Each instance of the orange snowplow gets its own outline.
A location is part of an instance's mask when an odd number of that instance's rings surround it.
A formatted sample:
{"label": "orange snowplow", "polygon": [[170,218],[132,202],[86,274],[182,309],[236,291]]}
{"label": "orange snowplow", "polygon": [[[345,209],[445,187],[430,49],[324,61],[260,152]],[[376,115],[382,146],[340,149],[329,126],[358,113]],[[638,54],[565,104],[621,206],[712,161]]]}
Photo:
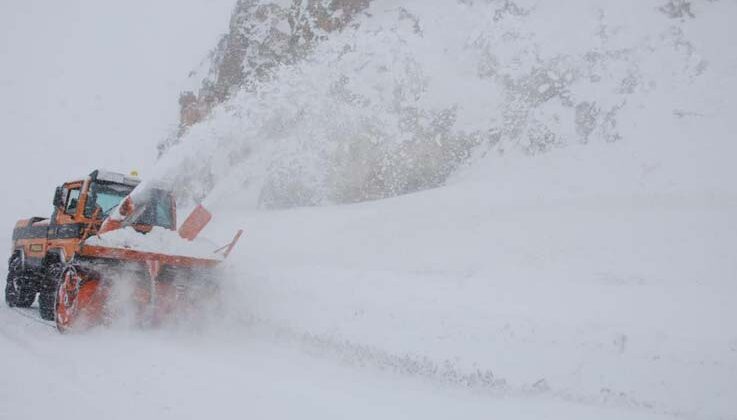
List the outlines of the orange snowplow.
{"label": "orange snowplow", "polygon": [[199,205],[177,230],[175,201],[171,191],[157,184],[142,184],[138,178],[97,170],[83,180],[68,182],[57,188],[53,202],[54,209],[50,219],[34,218],[18,221],[13,233],[13,243],[5,292],[6,303],[12,307],[30,307],[38,294],[39,309],[42,319],[54,320],[59,331],[84,328],[113,320],[121,309],[113,303],[125,300],[131,306],[139,323],[157,324],[213,295],[217,289],[216,267],[232,250],[243,232],[239,231],[231,242],[221,247],[198,240],[198,235],[211,219],[209,212]]}

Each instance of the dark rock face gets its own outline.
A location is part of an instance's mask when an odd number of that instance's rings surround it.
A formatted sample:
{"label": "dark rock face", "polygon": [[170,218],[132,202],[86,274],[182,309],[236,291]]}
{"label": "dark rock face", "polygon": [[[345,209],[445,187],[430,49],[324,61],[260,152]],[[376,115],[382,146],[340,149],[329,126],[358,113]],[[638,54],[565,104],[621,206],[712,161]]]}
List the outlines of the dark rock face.
{"label": "dark rock face", "polygon": [[691,7],[691,2],[687,0],[668,0],[666,4],[663,5],[658,9],[669,17],[675,19],[682,19],[687,17],[691,18],[695,17]]}
{"label": "dark rock face", "polygon": [[215,106],[226,101],[240,90],[254,91],[258,83],[269,79],[274,69],[281,65],[292,64],[304,58],[316,44],[333,32],[340,31],[349,25],[355,17],[367,8],[371,0],[296,0],[277,2],[266,0],[239,0],[231,16],[228,33],[221,38],[217,46],[209,55],[204,73],[192,72],[190,76],[200,78],[198,91],[185,91],[179,96],[180,118],[178,131],[158,146],[161,153],[177,142],[189,127],[203,120]]}

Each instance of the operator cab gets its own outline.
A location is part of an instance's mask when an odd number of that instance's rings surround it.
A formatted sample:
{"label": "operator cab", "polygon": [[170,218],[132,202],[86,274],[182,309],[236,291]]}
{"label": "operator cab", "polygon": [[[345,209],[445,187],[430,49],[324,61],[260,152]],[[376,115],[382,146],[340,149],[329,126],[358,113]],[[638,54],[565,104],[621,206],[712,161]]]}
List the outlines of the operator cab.
{"label": "operator cab", "polygon": [[95,212],[99,212],[99,217],[103,219],[110,215],[113,210],[117,208],[125,197],[129,195],[140,182],[138,178],[128,177],[120,174],[96,170],[90,174],[90,181],[88,189],[88,195],[83,215],[87,218],[93,218]]}
{"label": "operator cab", "polygon": [[[77,223],[98,223],[104,220],[113,213],[141,182],[139,178],[118,173],[100,170],[94,170],[85,181],[75,181],[67,183],[57,188],[54,200],[55,211],[52,217],[52,223],[60,224]],[[161,188],[149,188],[143,194],[143,204],[136,213],[128,217],[125,224],[148,230],[153,226],[159,226],[168,229],[175,229],[175,207],[173,197],[169,191]]]}

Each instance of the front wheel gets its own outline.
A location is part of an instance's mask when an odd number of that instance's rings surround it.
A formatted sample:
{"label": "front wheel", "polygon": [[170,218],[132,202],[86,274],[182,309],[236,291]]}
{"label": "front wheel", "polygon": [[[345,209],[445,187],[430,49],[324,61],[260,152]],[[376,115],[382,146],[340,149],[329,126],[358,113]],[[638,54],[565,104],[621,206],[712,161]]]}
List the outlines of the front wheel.
{"label": "front wheel", "polygon": [[25,271],[23,268],[23,262],[20,255],[16,255],[11,260],[9,264],[5,292],[5,299],[8,306],[13,307],[30,307],[35,299],[36,291],[31,282],[29,277],[25,275]]}
{"label": "front wheel", "polygon": [[76,265],[69,265],[63,271],[56,291],[53,305],[55,309],[54,316],[57,328],[62,333],[71,330],[78,330],[93,326],[101,321],[104,298],[98,288],[100,280],[99,275],[95,272]]}
{"label": "front wheel", "polygon": [[55,295],[55,320],[57,328],[60,332],[65,332],[71,329],[79,314],[79,307],[77,299],[81,277],[74,266],[70,266],[64,270]]}

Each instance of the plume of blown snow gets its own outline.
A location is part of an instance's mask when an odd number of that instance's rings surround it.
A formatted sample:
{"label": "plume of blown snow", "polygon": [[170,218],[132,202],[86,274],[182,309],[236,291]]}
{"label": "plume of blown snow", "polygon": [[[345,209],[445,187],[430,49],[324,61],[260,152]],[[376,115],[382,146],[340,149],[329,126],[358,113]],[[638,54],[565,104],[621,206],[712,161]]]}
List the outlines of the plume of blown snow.
{"label": "plume of blown snow", "polygon": [[352,202],[383,198],[440,186],[461,169],[471,166],[481,156],[517,150],[529,156],[573,144],[635,142],[637,124],[651,123],[651,135],[668,135],[671,122],[719,108],[721,95],[710,82],[734,66],[734,56],[715,64],[704,58],[711,51],[728,51],[734,30],[721,16],[736,15],[734,2],[692,2],[684,15],[662,2],[630,0],[618,2],[579,0],[557,3],[520,0],[429,3],[417,0],[402,2],[376,0],[353,25],[316,46],[305,60],[276,70],[273,77],[241,92],[215,110],[207,120],[189,129],[181,144],[171,149],[159,167],[160,175],[174,180],[187,197],[198,198],[237,191],[242,206],[276,208]]}

